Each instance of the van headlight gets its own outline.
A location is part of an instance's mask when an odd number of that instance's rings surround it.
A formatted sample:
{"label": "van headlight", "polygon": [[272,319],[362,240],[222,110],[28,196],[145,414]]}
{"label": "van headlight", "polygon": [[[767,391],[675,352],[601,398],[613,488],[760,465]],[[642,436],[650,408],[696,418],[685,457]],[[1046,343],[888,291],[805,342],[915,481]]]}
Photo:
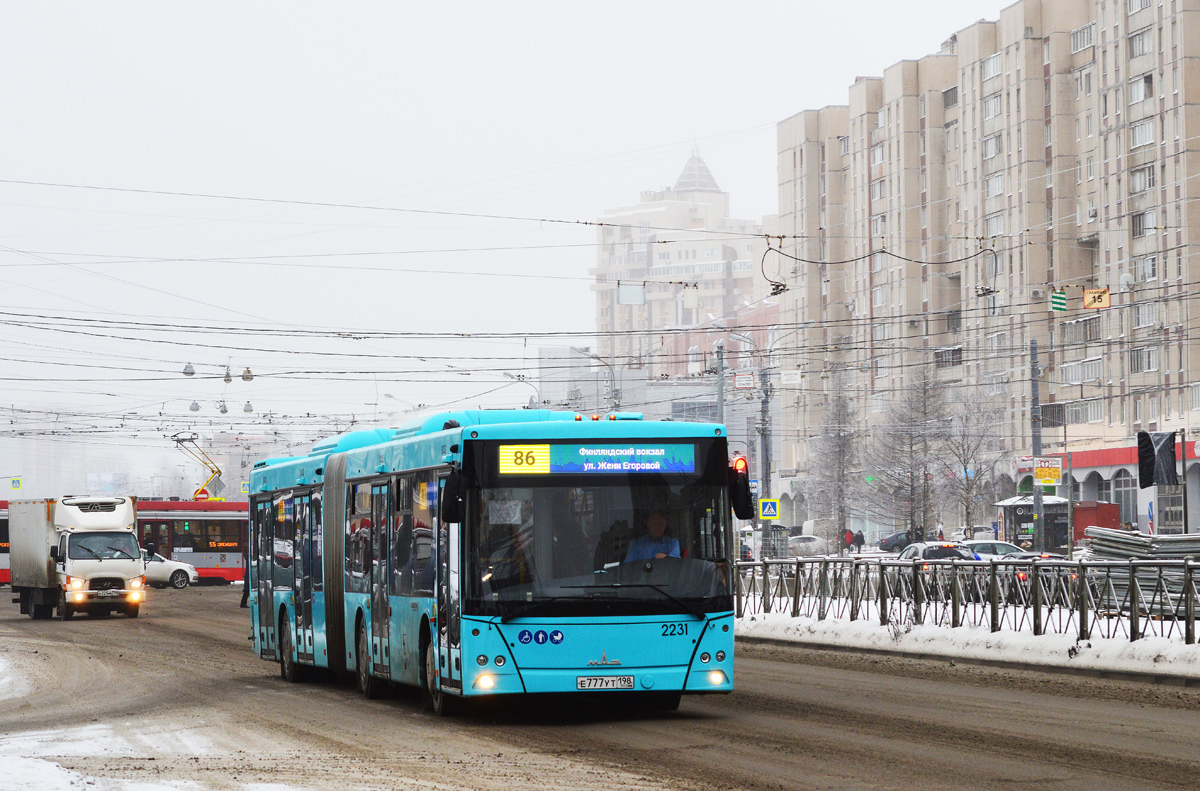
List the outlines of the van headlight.
{"label": "van headlight", "polygon": [[137,589],[142,587],[143,581],[142,577],[137,577],[127,581],[128,588],[133,589]]}
{"label": "van headlight", "polygon": [[81,578],[75,577],[68,577],[68,585],[73,590],[83,590],[86,586],[86,581]]}

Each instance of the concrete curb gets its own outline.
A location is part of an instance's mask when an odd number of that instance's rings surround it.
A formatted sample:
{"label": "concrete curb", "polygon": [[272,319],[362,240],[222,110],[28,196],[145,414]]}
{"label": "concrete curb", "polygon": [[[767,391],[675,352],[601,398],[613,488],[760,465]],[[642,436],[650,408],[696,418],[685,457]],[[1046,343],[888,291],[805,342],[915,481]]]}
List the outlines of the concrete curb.
{"label": "concrete curb", "polygon": [[1156,674],[1119,671],[1110,671],[1054,665],[971,658],[942,654],[918,653],[820,643],[743,635],[735,635],[735,641],[751,645],[764,645],[882,656],[929,661],[962,663],[1004,669],[1077,676],[1113,680],[1129,681],[1179,687],[1200,687],[1200,678],[1168,674]]}

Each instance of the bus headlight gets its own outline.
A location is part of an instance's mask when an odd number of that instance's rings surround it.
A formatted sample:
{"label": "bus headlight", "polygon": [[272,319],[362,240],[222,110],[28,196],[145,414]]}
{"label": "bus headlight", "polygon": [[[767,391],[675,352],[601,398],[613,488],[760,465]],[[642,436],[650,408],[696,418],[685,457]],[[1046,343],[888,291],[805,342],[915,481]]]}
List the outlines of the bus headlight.
{"label": "bus headlight", "polygon": [[721,670],[714,670],[709,673],[708,676],[710,683],[714,685],[720,685],[726,683],[726,676]]}
{"label": "bus headlight", "polygon": [[477,679],[475,683],[476,688],[484,690],[489,690],[495,687],[495,679],[489,674],[482,674]]}

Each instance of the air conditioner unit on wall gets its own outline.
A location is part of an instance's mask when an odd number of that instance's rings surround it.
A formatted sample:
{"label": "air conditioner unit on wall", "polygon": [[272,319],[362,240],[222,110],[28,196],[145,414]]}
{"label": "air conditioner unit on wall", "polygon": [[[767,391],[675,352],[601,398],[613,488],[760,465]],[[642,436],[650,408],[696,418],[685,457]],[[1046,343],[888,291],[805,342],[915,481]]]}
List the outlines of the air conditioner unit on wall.
{"label": "air conditioner unit on wall", "polygon": [[1031,292],[1032,299],[1041,299],[1045,297],[1046,293],[1044,289],[1040,288],[1033,288]]}

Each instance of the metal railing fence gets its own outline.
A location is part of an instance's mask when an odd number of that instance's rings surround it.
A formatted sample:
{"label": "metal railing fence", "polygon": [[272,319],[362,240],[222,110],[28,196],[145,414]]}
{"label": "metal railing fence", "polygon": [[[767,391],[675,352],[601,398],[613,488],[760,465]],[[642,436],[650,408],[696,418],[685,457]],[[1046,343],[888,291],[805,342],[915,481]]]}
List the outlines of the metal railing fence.
{"label": "metal railing fence", "polygon": [[1025,561],[907,560],[847,557],[843,558],[803,558],[737,563],[736,610],[738,617],[779,612],[822,620],[875,621],[884,626],[919,624],[988,627],[992,632],[1007,631],[1072,635],[1083,641],[1094,637],[1136,640],[1149,635],[1178,639],[1189,645],[1196,643],[1199,563],[1192,560],[1072,561],[1043,560]]}

